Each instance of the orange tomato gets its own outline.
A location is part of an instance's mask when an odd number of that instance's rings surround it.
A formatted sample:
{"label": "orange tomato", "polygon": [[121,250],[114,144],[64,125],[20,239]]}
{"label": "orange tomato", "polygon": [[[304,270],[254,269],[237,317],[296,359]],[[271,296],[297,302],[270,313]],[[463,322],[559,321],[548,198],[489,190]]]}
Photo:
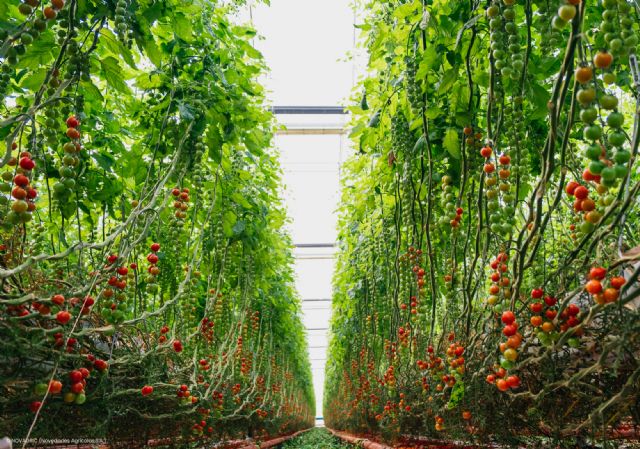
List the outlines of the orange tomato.
{"label": "orange tomato", "polygon": [[513,336],[508,338],[507,343],[506,343],[508,347],[513,348],[517,348],[521,345],[522,341],[522,335],[518,333],[517,334]]}
{"label": "orange tomato", "polygon": [[618,299],[619,295],[619,290],[611,287],[606,289],[605,289],[603,293],[603,296],[605,303],[610,303],[614,302]]}
{"label": "orange tomato", "polygon": [[585,66],[581,67],[579,67],[575,72],[576,79],[579,83],[584,84],[588,83],[592,78],[593,77],[593,73],[591,67]]}
{"label": "orange tomato", "polygon": [[624,277],[620,276],[616,276],[618,277],[613,277],[610,281],[611,287],[616,288],[614,289],[619,289],[624,285],[626,281]]}
{"label": "orange tomato", "polygon": [[600,281],[596,279],[592,279],[586,284],[585,288],[587,292],[593,295],[595,295],[601,293],[603,289]]}
{"label": "orange tomato", "polygon": [[62,384],[60,381],[56,380],[52,380],[49,384],[49,393],[54,394],[58,394],[61,392],[62,388]]}
{"label": "orange tomato", "polygon": [[605,51],[600,51],[595,55],[594,60],[594,64],[597,68],[601,69],[605,69],[609,67],[612,63],[613,59],[612,55],[608,53]]}

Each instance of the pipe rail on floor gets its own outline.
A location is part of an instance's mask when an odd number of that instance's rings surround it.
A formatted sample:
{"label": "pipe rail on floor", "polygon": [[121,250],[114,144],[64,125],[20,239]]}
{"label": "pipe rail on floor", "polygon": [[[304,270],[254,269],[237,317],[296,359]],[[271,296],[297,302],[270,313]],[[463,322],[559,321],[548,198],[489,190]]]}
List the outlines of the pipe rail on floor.
{"label": "pipe rail on floor", "polygon": [[337,431],[327,427],[327,428],[335,437],[339,438],[348,443],[356,445],[357,447],[361,447],[365,449],[393,449],[392,447],[376,442],[369,440],[365,438],[358,437],[347,432]]}

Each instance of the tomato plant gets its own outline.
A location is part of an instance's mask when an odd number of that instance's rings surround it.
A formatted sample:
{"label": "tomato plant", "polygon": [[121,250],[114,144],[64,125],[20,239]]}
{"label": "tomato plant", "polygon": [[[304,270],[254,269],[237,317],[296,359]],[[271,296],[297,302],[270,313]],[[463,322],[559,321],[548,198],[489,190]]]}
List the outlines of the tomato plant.
{"label": "tomato plant", "polygon": [[339,242],[341,250],[334,279],[332,335],[327,366],[325,419],[332,428],[379,435],[390,440],[408,435],[511,443],[529,447],[576,444],[588,438],[604,440],[615,436],[618,428],[639,423],[638,394],[640,342],[638,338],[638,222],[640,185],[636,161],[639,139],[638,9],[627,0],[581,1],[512,0],[472,1],[363,1],[362,41],[369,53],[368,70],[352,99],[353,128],[351,136],[358,151],[346,164],[343,181]]}
{"label": "tomato plant", "polygon": [[0,136],[4,148],[0,155],[0,282],[0,434],[20,438],[44,436],[48,438],[99,437],[112,441],[157,439],[165,436],[186,442],[201,438],[217,441],[238,437],[276,435],[310,426],[314,416],[312,383],[298,301],[293,288],[291,243],[283,228],[286,218],[279,196],[279,165],[270,144],[275,124],[265,105],[262,87],[254,81],[265,70],[261,55],[250,43],[256,32],[231,20],[242,1],[58,0],[9,0],[0,2]]}

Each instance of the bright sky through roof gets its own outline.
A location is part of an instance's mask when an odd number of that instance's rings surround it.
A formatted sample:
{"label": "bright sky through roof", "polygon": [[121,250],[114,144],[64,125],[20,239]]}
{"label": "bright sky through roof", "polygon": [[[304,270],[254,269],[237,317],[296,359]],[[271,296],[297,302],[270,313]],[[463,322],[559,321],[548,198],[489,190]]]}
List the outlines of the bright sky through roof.
{"label": "bright sky through roof", "polygon": [[333,106],[342,104],[349,95],[352,87],[353,67],[352,62],[343,62],[353,48],[354,36],[354,14],[349,0],[271,0],[271,6],[261,5],[253,6],[253,22],[259,34],[266,39],[254,43],[262,51],[271,70],[271,74],[265,84],[272,93],[271,98],[274,105],[316,106],[323,105]]}
{"label": "bright sky through roof", "polygon": [[[354,63],[345,60],[354,49],[354,13],[348,0],[271,0],[270,6],[260,4],[250,7],[253,23],[262,39],[255,39],[254,44],[263,54],[270,69],[269,75],[262,81],[269,92],[270,102],[276,106],[336,106],[345,104],[354,83]],[[321,244],[334,243],[336,239],[336,210],[338,199],[340,164],[344,159],[349,145],[347,135],[278,135],[275,142],[281,153],[281,161],[284,171],[285,199],[291,221],[291,233],[295,244]],[[322,417],[322,400],[328,329],[330,315],[331,279],[334,267],[333,248],[296,248],[296,287],[303,301],[304,320],[306,327],[316,395],[316,415]],[[346,124],[346,116],[278,116],[279,121],[291,128],[340,128]]]}

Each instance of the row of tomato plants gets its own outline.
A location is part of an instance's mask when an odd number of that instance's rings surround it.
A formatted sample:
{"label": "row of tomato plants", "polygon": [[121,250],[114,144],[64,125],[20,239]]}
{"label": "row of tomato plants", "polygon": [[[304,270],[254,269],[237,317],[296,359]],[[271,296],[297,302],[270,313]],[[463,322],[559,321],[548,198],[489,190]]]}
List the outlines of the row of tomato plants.
{"label": "row of tomato plants", "polygon": [[97,437],[111,441],[132,440],[131,445],[165,437],[216,441],[248,436],[258,438],[308,427],[314,418],[311,376],[291,268],[290,240],[282,228],[286,218],[279,197],[279,165],[270,147],[274,120],[266,110],[261,86],[254,80],[265,68],[260,54],[250,45],[255,30],[232,22],[240,2],[120,0],[10,0],[0,4],[1,136],[6,145],[0,160],[0,404],[0,433],[19,438],[44,436],[48,438]]}
{"label": "row of tomato plants", "polygon": [[332,332],[327,369],[325,416],[330,427],[376,434],[389,439],[422,436],[545,446],[550,438],[562,444],[633,436],[631,426],[640,422],[638,403],[640,368],[638,256],[638,171],[634,166],[638,148],[638,6],[625,0],[567,0],[417,1],[365,2],[362,40],[369,53],[368,74],[357,90],[352,137],[358,152],[345,164],[339,238],[341,251],[335,275]]}

